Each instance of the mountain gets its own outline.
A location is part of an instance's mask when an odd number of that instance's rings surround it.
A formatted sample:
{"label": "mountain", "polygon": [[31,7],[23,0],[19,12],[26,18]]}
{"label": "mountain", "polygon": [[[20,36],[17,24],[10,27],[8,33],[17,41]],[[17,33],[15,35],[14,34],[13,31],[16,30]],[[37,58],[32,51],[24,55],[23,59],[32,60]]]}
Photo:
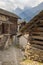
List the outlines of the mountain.
{"label": "mountain", "polygon": [[19,7],[15,9],[17,10],[14,11],[15,14],[19,15],[22,11],[22,9],[20,9]]}
{"label": "mountain", "polygon": [[24,14],[24,18],[23,19],[27,21],[29,21],[31,18],[33,13],[34,14],[33,10],[32,12],[32,8],[28,8],[24,9],[22,13],[19,14],[22,15],[21,17],[23,17]]}
{"label": "mountain", "polygon": [[[43,10],[43,2],[41,3],[37,6],[32,8],[31,10],[32,12],[30,13],[31,15],[29,20],[29,18],[28,14],[26,17],[26,21],[32,20],[31,19],[41,11]],[[33,14],[31,13],[33,12]]]}
{"label": "mountain", "polygon": [[22,10],[19,8],[18,7],[15,11],[18,16],[20,16],[20,17],[28,22],[30,20],[42,10],[43,10],[43,2],[41,3],[37,6],[32,8],[30,7],[26,7]]}

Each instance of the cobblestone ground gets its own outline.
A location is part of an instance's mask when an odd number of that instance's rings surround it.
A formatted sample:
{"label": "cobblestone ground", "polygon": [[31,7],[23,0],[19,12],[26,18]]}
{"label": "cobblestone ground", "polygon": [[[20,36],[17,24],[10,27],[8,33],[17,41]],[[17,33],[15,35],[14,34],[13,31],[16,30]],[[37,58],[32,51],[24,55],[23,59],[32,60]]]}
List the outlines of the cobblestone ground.
{"label": "cobblestone ground", "polygon": [[10,46],[10,48],[6,50],[0,51],[0,65],[20,65],[21,60],[22,62],[23,56],[21,50],[12,46],[11,48]]}

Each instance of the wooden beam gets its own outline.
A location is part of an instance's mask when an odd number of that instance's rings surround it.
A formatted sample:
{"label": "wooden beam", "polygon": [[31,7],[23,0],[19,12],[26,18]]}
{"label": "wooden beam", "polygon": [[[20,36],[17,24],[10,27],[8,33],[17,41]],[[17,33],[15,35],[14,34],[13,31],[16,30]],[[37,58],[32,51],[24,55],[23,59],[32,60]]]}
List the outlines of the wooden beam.
{"label": "wooden beam", "polygon": [[31,32],[31,34],[38,34],[43,35],[43,32],[39,32],[35,31],[37,32]]}
{"label": "wooden beam", "polygon": [[35,20],[33,24],[32,22],[32,24],[29,28],[29,29],[33,27],[31,26],[35,26],[36,25],[37,27],[37,23],[41,20],[37,20],[35,23]]}
{"label": "wooden beam", "polygon": [[6,33],[8,34],[2,34],[4,35],[8,35],[8,36],[12,34]]}
{"label": "wooden beam", "polygon": [[30,45],[39,49],[42,49],[43,51],[43,46],[38,45],[34,44]]}
{"label": "wooden beam", "polygon": [[38,32],[36,31],[43,32],[43,27],[42,27],[38,26],[40,27],[34,28],[36,27],[32,28],[32,31],[35,31]]}
{"label": "wooden beam", "polygon": [[43,40],[43,36],[29,36],[34,39],[39,39]]}
{"label": "wooden beam", "polygon": [[4,35],[0,35],[0,38],[4,37],[2,36]]}
{"label": "wooden beam", "polygon": [[43,20],[38,20],[35,22],[34,20],[35,23],[32,24],[29,28],[29,29],[33,27],[34,26],[38,27],[36,26],[39,26],[37,24],[38,22],[43,23]]}
{"label": "wooden beam", "polygon": [[31,43],[38,44],[43,44],[43,42],[42,41],[38,41],[35,40],[30,42],[30,43],[33,42]]}
{"label": "wooden beam", "polygon": [[8,21],[2,21],[0,20],[1,25],[2,23],[9,24],[14,24],[12,22]]}
{"label": "wooden beam", "polygon": [[40,21],[41,24],[43,22],[42,18]]}

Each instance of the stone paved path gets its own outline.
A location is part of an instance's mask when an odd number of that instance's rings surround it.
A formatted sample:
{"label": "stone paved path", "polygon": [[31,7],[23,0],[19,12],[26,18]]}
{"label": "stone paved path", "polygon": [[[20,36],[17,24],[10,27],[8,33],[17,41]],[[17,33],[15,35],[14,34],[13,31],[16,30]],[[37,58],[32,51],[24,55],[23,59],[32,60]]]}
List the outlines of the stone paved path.
{"label": "stone paved path", "polygon": [[20,65],[21,60],[22,62],[23,56],[21,50],[12,46],[12,47],[9,48],[9,49],[2,51],[0,51],[0,65]]}

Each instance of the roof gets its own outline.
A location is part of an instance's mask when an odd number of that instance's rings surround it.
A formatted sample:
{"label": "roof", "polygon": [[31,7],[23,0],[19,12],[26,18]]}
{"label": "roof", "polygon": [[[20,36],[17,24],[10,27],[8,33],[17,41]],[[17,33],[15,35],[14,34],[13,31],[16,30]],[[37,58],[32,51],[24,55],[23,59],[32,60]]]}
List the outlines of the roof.
{"label": "roof", "polygon": [[13,13],[5,10],[4,9],[0,9],[0,13],[8,16],[14,17],[19,19],[20,17]]}
{"label": "roof", "polygon": [[26,30],[28,29],[26,28],[28,28],[35,22],[43,16],[43,10],[39,13],[34,17],[32,17],[34,18],[30,20],[20,31],[22,32]]}

